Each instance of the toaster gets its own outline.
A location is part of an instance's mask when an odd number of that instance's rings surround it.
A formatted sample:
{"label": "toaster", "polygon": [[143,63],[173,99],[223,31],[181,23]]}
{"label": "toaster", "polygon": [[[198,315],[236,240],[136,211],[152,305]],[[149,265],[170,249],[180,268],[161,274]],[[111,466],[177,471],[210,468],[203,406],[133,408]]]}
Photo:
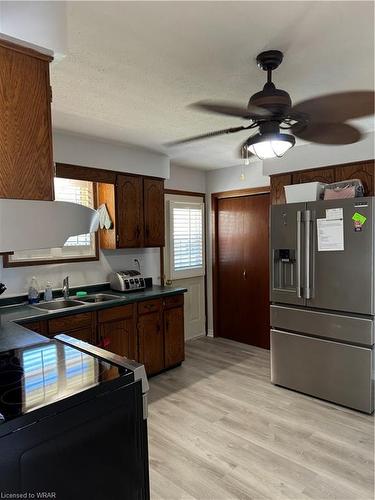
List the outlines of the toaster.
{"label": "toaster", "polygon": [[145,280],[139,271],[135,270],[124,270],[126,271],[113,272],[109,275],[110,289],[117,291],[124,292],[144,289],[146,286]]}

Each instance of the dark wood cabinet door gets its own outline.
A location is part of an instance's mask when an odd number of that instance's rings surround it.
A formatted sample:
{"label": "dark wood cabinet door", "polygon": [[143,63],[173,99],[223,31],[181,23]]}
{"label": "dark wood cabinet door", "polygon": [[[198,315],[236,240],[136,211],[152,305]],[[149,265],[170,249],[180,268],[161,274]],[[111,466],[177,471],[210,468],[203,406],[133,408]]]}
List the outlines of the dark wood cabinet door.
{"label": "dark wood cabinet door", "polygon": [[271,204],[285,204],[286,202],[285,195],[284,186],[292,184],[292,174],[283,174],[281,175],[277,175],[271,176],[270,182],[270,186]]}
{"label": "dark wood cabinet door", "polygon": [[166,309],[164,312],[164,335],[165,357],[165,369],[181,363],[184,361],[184,314],[183,307],[175,307],[170,309]]}
{"label": "dark wood cabinet door", "polygon": [[365,196],[375,196],[375,168],[374,161],[369,161],[367,162],[361,162],[357,164],[345,165],[336,167],[336,181],[342,181],[352,179],[360,179],[364,187]]}
{"label": "dark wood cabinet door", "polygon": [[147,374],[150,375],[157,373],[164,369],[164,345],[163,330],[161,322],[161,316],[160,312],[154,312],[152,313],[140,315],[138,319],[138,361],[143,364],[144,364]]}
{"label": "dark wood cabinet door", "polygon": [[159,179],[144,178],[144,233],[144,246],[149,247],[164,246],[165,242],[164,215],[164,181]]}
{"label": "dark wood cabinet door", "polygon": [[0,48],[0,164],[0,198],[47,200],[54,200],[53,183],[52,129],[51,124],[51,92],[49,80],[49,62],[51,58],[42,55],[28,49],[23,49],[5,41],[0,41]]}
{"label": "dark wood cabinet door", "polygon": [[116,186],[116,198],[117,240],[117,248],[137,248],[142,247],[144,242],[143,209],[143,188],[142,177],[138,176],[122,175],[118,175]]}
{"label": "dark wood cabinet door", "polygon": [[324,169],[309,170],[305,171],[301,171],[293,173],[292,177],[293,181],[293,184],[312,182],[331,183],[335,182],[335,168],[322,168]]}
{"label": "dark wood cabinet door", "polygon": [[134,321],[132,317],[127,319],[124,319],[100,324],[99,331],[100,345],[105,349],[121,356],[124,356],[130,359],[135,359],[134,338]]}
{"label": "dark wood cabinet door", "polygon": [[46,320],[42,320],[40,321],[32,321],[24,323],[20,323],[22,327],[23,326],[28,329],[40,334],[44,335],[48,335],[48,324]]}

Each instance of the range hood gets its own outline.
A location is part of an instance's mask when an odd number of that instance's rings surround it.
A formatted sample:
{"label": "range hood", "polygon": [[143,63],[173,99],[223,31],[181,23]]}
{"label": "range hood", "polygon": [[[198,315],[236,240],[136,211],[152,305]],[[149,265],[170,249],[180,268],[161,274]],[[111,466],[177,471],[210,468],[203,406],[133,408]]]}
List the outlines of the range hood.
{"label": "range hood", "polygon": [[47,248],[62,247],[69,237],[98,231],[99,221],[99,216],[96,210],[74,203],[58,201],[40,201],[28,200],[0,199],[0,252],[10,252],[20,250],[33,250]]}

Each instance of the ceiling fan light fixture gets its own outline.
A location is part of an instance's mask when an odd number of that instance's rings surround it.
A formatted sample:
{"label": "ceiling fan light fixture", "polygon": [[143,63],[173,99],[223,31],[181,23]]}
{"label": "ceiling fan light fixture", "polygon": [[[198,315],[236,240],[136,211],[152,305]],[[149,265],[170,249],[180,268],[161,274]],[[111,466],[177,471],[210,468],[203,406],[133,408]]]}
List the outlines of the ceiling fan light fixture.
{"label": "ceiling fan light fixture", "polygon": [[268,134],[262,134],[258,133],[247,140],[247,147],[250,152],[262,160],[278,157],[282,157],[289,149],[295,145],[295,137],[289,134],[274,133]]}

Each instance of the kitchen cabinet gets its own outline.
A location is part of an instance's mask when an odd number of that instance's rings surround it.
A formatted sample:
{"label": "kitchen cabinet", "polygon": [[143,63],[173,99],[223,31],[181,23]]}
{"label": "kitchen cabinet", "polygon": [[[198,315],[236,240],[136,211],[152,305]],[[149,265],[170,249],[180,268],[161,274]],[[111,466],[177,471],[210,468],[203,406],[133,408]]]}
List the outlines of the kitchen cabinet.
{"label": "kitchen cabinet", "polygon": [[144,247],[151,247],[164,246],[165,242],[164,217],[164,180],[149,178],[143,178],[144,220]]}
{"label": "kitchen cabinet", "polygon": [[297,184],[301,183],[312,182],[331,183],[335,182],[335,168],[324,168],[322,169],[318,169],[303,171],[296,172],[292,174],[293,184]]}
{"label": "kitchen cabinet", "polygon": [[4,40],[0,40],[0,77],[1,81],[0,92],[0,198],[5,198],[39,200],[54,200],[53,181],[52,128],[51,123],[51,90],[49,78],[49,65],[52,58],[36,51]]}
{"label": "kitchen cabinet", "polygon": [[138,361],[144,365],[148,375],[156,374],[164,369],[164,338],[162,324],[162,303],[161,299],[157,299],[139,304],[138,311],[137,337],[138,351]]}
{"label": "kitchen cabinet", "polygon": [[365,196],[375,196],[375,170],[374,161],[369,161],[367,162],[361,162],[356,164],[346,165],[340,166],[336,168],[336,182],[351,179],[360,179],[364,187]]}
{"label": "kitchen cabinet", "polygon": [[81,313],[52,319],[48,321],[48,335],[52,337],[58,334],[63,333],[83,341],[94,344],[97,344],[96,333],[96,317],[95,313],[88,312],[86,313]]}
{"label": "kitchen cabinet", "polygon": [[63,333],[80,340],[100,346],[109,351],[144,364],[148,375],[154,375],[164,370],[181,364],[184,360],[184,294],[176,294],[169,297],[146,300],[135,303],[111,307],[93,312],[80,312],[46,320],[19,321],[22,325],[29,329],[46,336],[53,337],[58,334]]}
{"label": "kitchen cabinet", "polygon": [[282,204],[286,203],[284,186],[292,184],[292,174],[283,174],[271,176],[270,182],[271,204]]}
{"label": "kitchen cabinet", "polygon": [[117,242],[118,248],[138,248],[144,246],[144,232],[143,209],[143,188],[142,177],[137,176],[117,175],[116,192],[117,224]]}
{"label": "kitchen cabinet", "polygon": [[309,182],[315,182],[330,183],[353,179],[360,179],[364,187],[365,196],[375,196],[375,165],[374,160],[366,160],[357,162],[314,169],[310,170],[298,171],[290,173],[273,175],[270,180],[271,204],[281,204],[285,203],[284,185],[295,184]]}
{"label": "kitchen cabinet", "polygon": [[133,305],[115,307],[98,312],[98,330],[99,344],[107,350],[119,355],[132,359],[136,359],[135,336],[135,318]]}
{"label": "kitchen cabinet", "polygon": [[116,175],[116,184],[110,184],[98,183],[98,205],[105,203],[113,223],[113,228],[100,230],[100,247],[106,249],[154,247],[164,246],[165,239],[164,218],[164,180],[160,179],[135,175],[120,174]]}
{"label": "kitchen cabinet", "polygon": [[184,298],[182,294],[165,299],[165,305],[163,317],[164,317],[164,351],[165,369],[180,364],[185,359],[184,348],[184,315],[183,302]]}

